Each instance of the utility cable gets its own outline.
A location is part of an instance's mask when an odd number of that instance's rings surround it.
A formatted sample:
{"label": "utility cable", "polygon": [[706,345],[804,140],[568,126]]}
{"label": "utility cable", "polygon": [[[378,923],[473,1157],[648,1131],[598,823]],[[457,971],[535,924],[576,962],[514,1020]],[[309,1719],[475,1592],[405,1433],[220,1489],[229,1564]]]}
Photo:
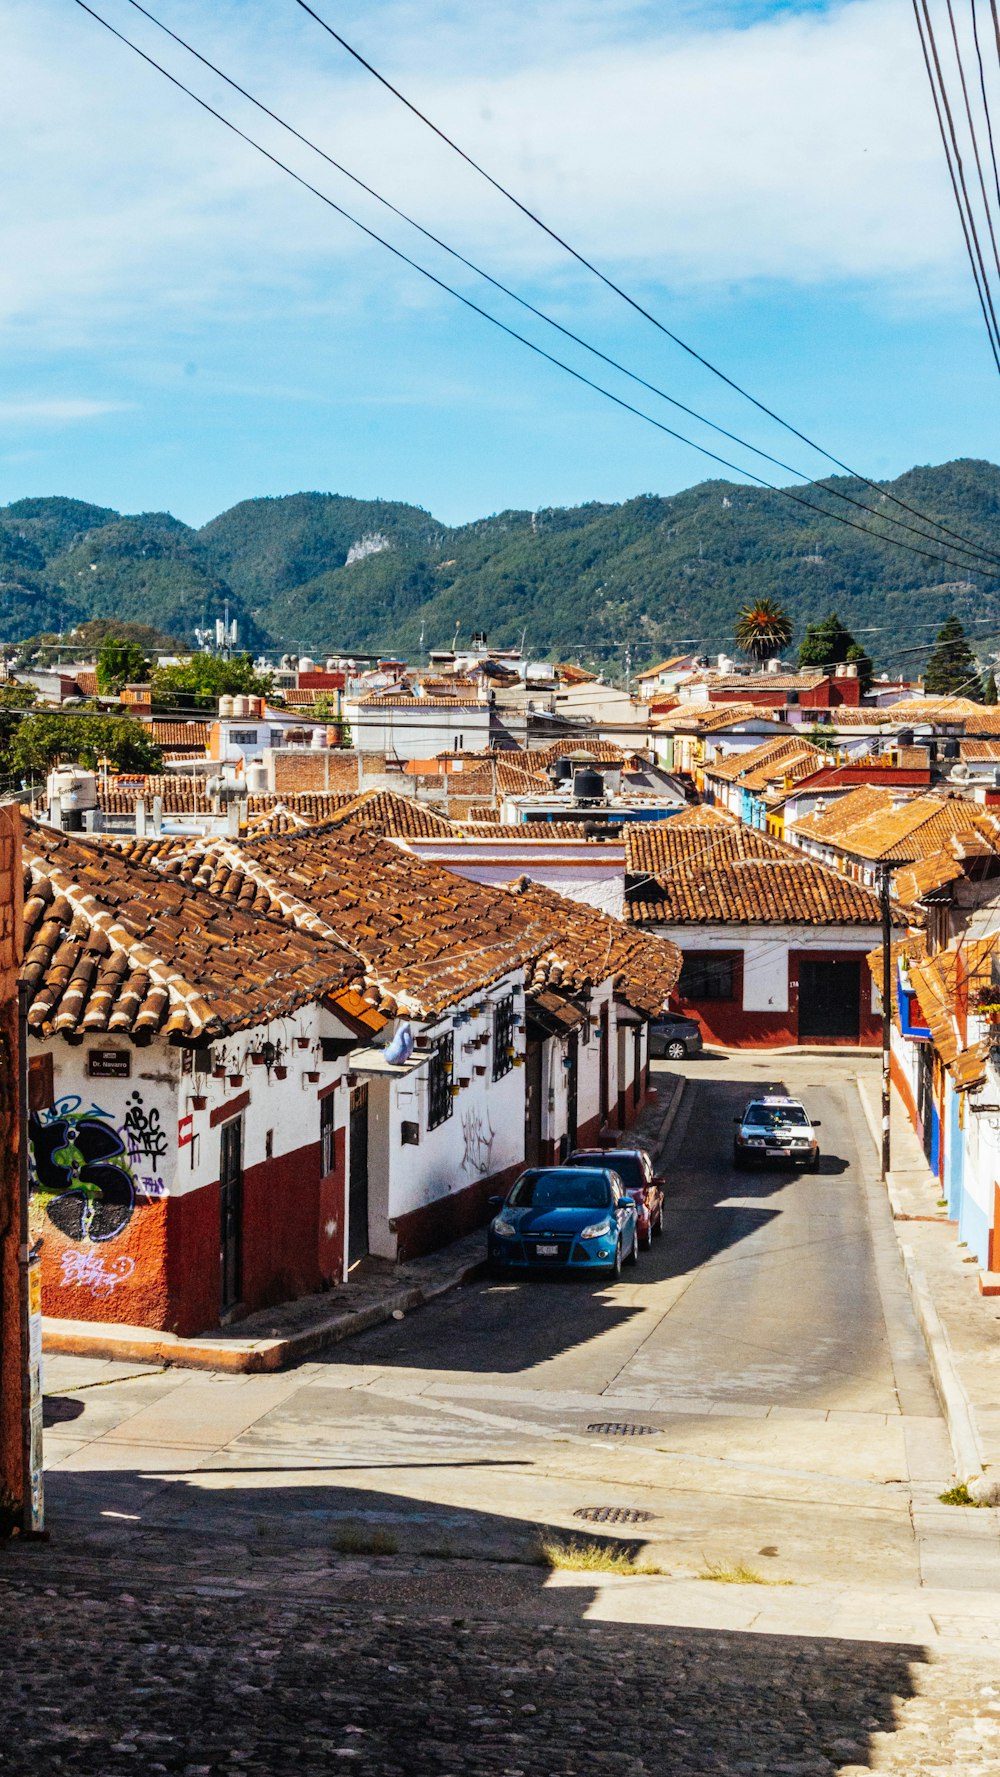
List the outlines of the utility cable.
{"label": "utility cable", "polygon": [[[959,76],[964,108],[970,136],[983,206],[993,254],[993,260],[1000,277],[1000,257],[989,199],[987,193],[976,127],[971,107],[952,1],[946,0],[946,4],[951,34]],[[975,16],[973,0],[973,21]]]}
{"label": "utility cable", "polygon": [[604,285],[684,352],[758,410],[845,473],[888,500],[961,541],[960,535],[922,513],[917,507],[886,490],[827,450],[756,397],[671,329],[547,223],[439,127],[304,0],[294,1],[357,62],[456,154],[527,218]]}
{"label": "utility cable", "polygon": [[[369,196],[492,287],[617,372],[716,433],[802,481],[876,519],[882,519],[939,547],[948,547],[931,532],[881,512],[840,489],[811,477],[806,471],[779,458],[730,431],[630,369],[492,275],[387,198],[272,109],[141,4],[141,0],[127,0],[132,7],[231,88]],[[959,552],[992,564],[991,571],[1000,565],[1000,557],[984,546],[965,542],[960,534],[928,517],[923,520],[960,542]]]}
{"label": "utility cable", "polygon": [[[986,85],[983,60],[979,36],[976,6],[976,0],[970,0],[971,24],[979,77],[980,92],[986,125],[992,170],[998,205],[1000,205],[1000,170],[998,166],[991,115]],[[997,15],[996,0],[990,0],[998,44],[1000,50],[1000,20]]]}
{"label": "utility cable", "polygon": [[[1000,374],[1000,338],[981,255],[973,245],[975,232],[970,213],[967,218],[968,197],[957,138],[941,70],[926,0],[911,0],[943,148],[978,298],[986,327],[996,368]],[[921,15],[921,6],[926,19],[927,37]]]}
{"label": "utility cable", "polygon": [[482,307],[386,239],[314,185],[181,81],[83,0],[73,0],[76,5],[218,122],[328,207],[393,256],[513,340],[618,407],[717,464],[771,492],[826,519],[841,523],[880,543],[908,551],[941,566],[951,566],[967,574],[969,564],[936,554],[904,541],[880,535],[859,522],[830,511],[790,489],[783,488],[711,450],[650,415],[548,351]]}

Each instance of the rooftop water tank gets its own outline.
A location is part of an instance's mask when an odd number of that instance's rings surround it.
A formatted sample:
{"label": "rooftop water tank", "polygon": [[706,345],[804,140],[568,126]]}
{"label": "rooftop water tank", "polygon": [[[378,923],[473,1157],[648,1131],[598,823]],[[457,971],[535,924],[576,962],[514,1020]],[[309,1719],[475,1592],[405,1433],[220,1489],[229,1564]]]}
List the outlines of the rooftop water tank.
{"label": "rooftop water tank", "polygon": [[604,801],[604,785],[602,775],[594,770],[587,768],[576,772],[573,781],[573,791],[574,799],[579,802]]}
{"label": "rooftop water tank", "polygon": [[219,716],[223,719],[233,718],[235,701],[233,696],[227,694],[220,697],[219,702]]}
{"label": "rooftop water tank", "polygon": [[48,775],[47,788],[49,799],[58,798],[64,811],[78,812],[95,808],[97,804],[96,773],[78,766],[63,766],[55,769]]}

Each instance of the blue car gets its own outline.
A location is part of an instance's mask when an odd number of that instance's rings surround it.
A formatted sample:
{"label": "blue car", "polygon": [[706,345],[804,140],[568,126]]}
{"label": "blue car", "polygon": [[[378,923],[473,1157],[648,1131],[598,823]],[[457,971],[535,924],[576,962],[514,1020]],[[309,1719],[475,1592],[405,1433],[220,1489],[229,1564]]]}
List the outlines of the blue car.
{"label": "blue car", "polygon": [[639,1243],[636,1205],[615,1172],[607,1168],[530,1168],[519,1177],[488,1228],[488,1261],[495,1272],[511,1268],[547,1270],[592,1268],[618,1277],[623,1261],[637,1264]]}

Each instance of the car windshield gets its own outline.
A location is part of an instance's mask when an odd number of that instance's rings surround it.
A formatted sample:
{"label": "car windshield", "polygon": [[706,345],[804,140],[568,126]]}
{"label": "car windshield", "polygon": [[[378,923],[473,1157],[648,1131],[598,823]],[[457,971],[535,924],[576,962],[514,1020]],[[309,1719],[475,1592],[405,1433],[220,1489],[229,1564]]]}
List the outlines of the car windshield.
{"label": "car windshield", "polygon": [[[630,1190],[646,1186],[646,1178],[639,1155],[610,1150],[607,1153],[605,1163],[613,1169],[625,1187]],[[592,1157],[584,1158],[571,1156],[566,1165],[579,1168],[586,1167],[592,1168],[599,1163]]]}
{"label": "car windshield", "polygon": [[508,1199],[508,1206],[514,1208],[554,1209],[567,1208],[611,1208],[613,1201],[611,1187],[607,1177],[601,1173],[561,1169],[551,1171],[526,1173],[514,1186]]}
{"label": "car windshield", "polygon": [[780,1126],[809,1126],[809,1120],[802,1106],[794,1104],[780,1105],[751,1104],[745,1113],[744,1122],[749,1126],[771,1129]]}

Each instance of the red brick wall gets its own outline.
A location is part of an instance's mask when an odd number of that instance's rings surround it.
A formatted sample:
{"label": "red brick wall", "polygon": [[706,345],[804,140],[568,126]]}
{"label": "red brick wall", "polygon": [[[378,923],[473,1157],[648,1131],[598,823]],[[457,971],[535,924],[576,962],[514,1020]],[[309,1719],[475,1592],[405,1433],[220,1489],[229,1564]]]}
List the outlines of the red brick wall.
{"label": "red brick wall", "polygon": [[524,1167],[521,1163],[498,1173],[478,1180],[461,1191],[449,1194],[398,1218],[396,1228],[398,1260],[403,1262],[434,1250],[485,1224],[489,1216],[489,1197],[504,1196]]}
{"label": "red brick wall", "polygon": [[0,1497],[19,1504],[23,1490],[22,1447],[22,1365],[18,1250],[21,1241],[20,1164],[19,1042],[17,1008],[17,977],[22,950],[20,818],[15,809],[6,806],[0,810],[0,1056]]}
{"label": "red brick wall", "polygon": [[687,1015],[699,1019],[706,1041],[728,1048],[766,1048],[797,1046],[800,1040],[798,1028],[798,970],[800,960],[860,961],[859,1014],[859,1036],[856,1043],[850,1039],[808,1037],[805,1042],[831,1047],[876,1046],[881,1040],[881,1016],[872,1010],[871,976],[864,951],[811,950],[789,952],[789,1008],[787,1012],[748,1011],[743,1008],[743,983],[741,966],[734,969],[734,998],[726,1001],[687,1000],[672,995],[671,1004]]}
{"label": "red brick wall", "polygon": [[276,753],[274,760],[274,787],[277,794],[324,791],[359,793],[358,754],[334,748],[324,749],[293,749]]}

